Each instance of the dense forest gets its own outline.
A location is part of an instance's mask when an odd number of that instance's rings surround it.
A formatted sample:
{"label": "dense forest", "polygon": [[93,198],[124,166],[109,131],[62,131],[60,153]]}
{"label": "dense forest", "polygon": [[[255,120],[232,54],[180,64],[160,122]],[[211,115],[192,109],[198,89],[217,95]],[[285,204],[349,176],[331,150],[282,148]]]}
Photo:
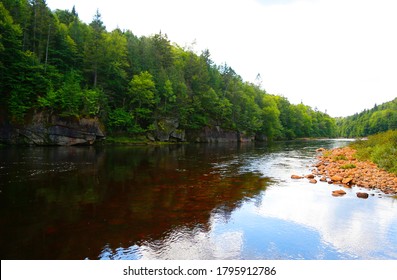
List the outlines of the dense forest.
{"label": "dense forest", "polygon": [[388,131],[389,130],[397,130],[397,98],[392,101],[379,105],[375,105],[372,109],[363,111],[348,117],[344,118],[337,119],[338,132],[339,136],[351,138],[362,137]]}
{"label": "dense forest", "polygon": [[188,48],[183,48],[170,42],[166,34],[160,32],[154,35],[138,37],[129,30],[116,29],[109,32],[102,21],[99,11],[94,15],[91,23],[87,24],[81,21],[75,9],[50,11],[44,0],[1,0],[0,5],[0,110],[6,114],[11,123],[24,123],[33,112],[43,111],[66,118],[99,117],[105,126],[108,134],[142,135],[155,129],[155,123],[168,118],[177,120],[181,129],[192,130],[215,126],[252,135],[264,135],[272,139],[292,139],[302,137],[332,137],[337,135],[335,120],[326,114],[313,109],[303,104],[291,104],[285,97],[269,94],[259,86],[245,81],[227,64],[217,65],[211,59],[210,52],[205,50],[198,54]]}

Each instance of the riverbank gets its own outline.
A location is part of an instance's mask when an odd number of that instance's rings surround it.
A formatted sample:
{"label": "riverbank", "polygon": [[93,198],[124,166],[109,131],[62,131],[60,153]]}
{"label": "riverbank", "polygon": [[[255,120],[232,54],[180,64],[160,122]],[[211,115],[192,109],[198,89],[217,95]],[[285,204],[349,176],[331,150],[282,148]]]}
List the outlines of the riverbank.
{"label": "riverbank", "polygon": [[145,137],[146,136],[132,138],[128,137],[113,137],[109,136],[111,137],[106,137],[106,138],[102,143],[102,144],[106,145],[110,145],[131,146],[155,146],[174,145],[189,144],[189,142],[173,142],[167,141],[169,142],[161,141],[153,141]]}
{"label": "riverbank", "polygon": [[378,189],[386,194],[397,195],[397,176],[380,168],[373,162],[366,160],[359,160],[356,155],[358,150],[348,146],[349,147],[338,148],[330,150],[320,149],[318,150],[319,154],[316,158],[320,161],[315,165],[316,169],[313,170],[313,174],[321,177],[320,181],[329,183],[330,184],[337,184],[349,188],[356,186],[368,189]]}

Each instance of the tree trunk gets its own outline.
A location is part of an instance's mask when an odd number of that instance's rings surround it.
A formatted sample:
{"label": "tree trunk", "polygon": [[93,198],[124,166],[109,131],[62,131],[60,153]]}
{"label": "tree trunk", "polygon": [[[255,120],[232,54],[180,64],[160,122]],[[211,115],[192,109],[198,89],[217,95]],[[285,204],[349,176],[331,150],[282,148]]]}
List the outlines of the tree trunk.
{"label": "tree trunk", "polygon": [[50,38],[51,24],[49,24],[48,33],[47,39],[46,52],[45,63],[45,67],[44,72],[46,72],[48,60],[48,58],[49,44]]}

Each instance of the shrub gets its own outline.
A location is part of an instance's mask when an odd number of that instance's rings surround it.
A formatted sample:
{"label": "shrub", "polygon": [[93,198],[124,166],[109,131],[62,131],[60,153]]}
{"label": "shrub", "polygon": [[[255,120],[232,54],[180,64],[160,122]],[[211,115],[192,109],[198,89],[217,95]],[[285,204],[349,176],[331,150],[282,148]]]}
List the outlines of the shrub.
{"label": "shrub", "polygon": [[348,160],[348,158],[344,155],[337,155],[339,156],[335,156],[333,159],[336,161],[344,160]]}
{"label": "shrub", "polygon": [[348,163],[350,164],[346,164],[339,167],[342,169],[351,169],[356,168],[356,165],[354,164]]}
{"label": "shrub", "polygon": [[370,160],[377,164],[381,168],[393,173],[397,174],[397,130],[392,130],[385,132],[381,133],[368,137],[368,140],[364,140],[358,141],[352,144],[352,145],[357,151],[356,155],[358,159],[363,160]]}

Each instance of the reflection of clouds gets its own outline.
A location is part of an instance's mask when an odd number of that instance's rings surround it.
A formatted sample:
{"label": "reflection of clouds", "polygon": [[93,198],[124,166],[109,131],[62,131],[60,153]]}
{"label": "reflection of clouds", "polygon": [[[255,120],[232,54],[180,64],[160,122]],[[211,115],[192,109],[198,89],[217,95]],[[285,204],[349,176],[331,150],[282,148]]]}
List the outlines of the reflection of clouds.
{"label": "reflection of clouds", "polygon": [[239,259],[240,257],[243,245],[243,233],[239,231],[229,232],[225,232],[218,235],[200,230],[193,230],[179,228],[174,230],[162,240],[150,241],[145,242],[140,246],[135,245],[128,248],[119,248],[113,251],[106,245],[99,257],[101,259],[141,259],[184,260],[217,259]]}
{"label": "reflection of clouds", "polygon": [[353,190],[344,197],[340,198],[334,198],[330,196],[331,189],[323,185],[309,186],[302,185],[301,187],[277,188],[267,192],[266,196],[261,205],[257,210],[260,215],[294,222],[314,229],[318,231],[324,243],[327,243],[337,249],[354,255],[360,258],[379,258],[378,248],[385,253],[382,258],[397,258],[397,234],[396,230],[397,212],[390,209],[393,208],[391,200],[386,198],[382,199],[371,197],[367,200],[360,200],[355,197],[355,190]]}
{"label": "reflection of clouds", "polygon": [[273,184],[254,199],[244,200],[237,208],[236,205],[214,209],[205,230],[199,225],[193,228],[181,226],[164,233],[163,237],[155,240],[142,241],[125,248],[112,249],[106,245],[99,257],[105,259],[224,259],[397,259],[397,204],[395,199],[371,197],[366,200],[356,198],[356,188],[347,191],[347,195],[336,199],[330,195],[332,191],[341,187],[320,183],[313,185],[308,183],[306,179],[294,181],[290,179],[291,174],[307,174],[313,159],[315,149],[311,147],[304,149],[296,149],[293,145],[289,150],[252,157],[234,158],[227,157],[223,162],[212,164],[213,172],[226,177],[231,174],[260,173],[264,176],[273,179]]}

